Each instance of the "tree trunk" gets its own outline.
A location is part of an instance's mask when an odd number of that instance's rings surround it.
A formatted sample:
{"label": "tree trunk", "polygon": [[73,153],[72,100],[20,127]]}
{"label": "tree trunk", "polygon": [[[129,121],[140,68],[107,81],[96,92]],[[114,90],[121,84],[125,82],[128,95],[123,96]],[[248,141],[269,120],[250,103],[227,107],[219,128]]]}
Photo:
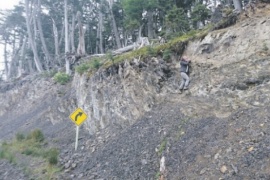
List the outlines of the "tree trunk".
{"label": "tree trunk", "polygon": [[94,49],[92,45],[91,36],[90,37],[91,33],[91,29],[89,23],[86,24],[88,24],[87,27],[87,31],[89,35],[86,37],[88,37],[87,50],[88,53],[91,54],[93,53],[93,49]]}
{"label": "tree trunk", "polygon": [[139,47],[139,45],[137,44],[131,44],[133,45],[129,45],[122,48],[118,49],[114,51],[112,51],[112,55],[118,55],[123,53],[126,52],[133,50]]}
{"label": "tree trunk", "polygon": [[216,0],[212,0],[213,4],[212,8],[211,6],[211,11],[214,12],[215,12],[216,7],[217,3],[217,1]]}
{"label": "tree trunk", "polygon": [[16,35],[17,34],[13,33],[12,51],[12,55],[10,64],[9,65],[9,70],[7,75],[7,79],[9,79],[16,76],[17,74],[17,64],[19,57],[18,58],[18,53],[20,50],[22,42],[22,36],[20,37],[19,44],[19,48],[16,49]]}
{"label": "tree trunk", "polygon": [[58,30],[55,22],[53,18],[52,20],[53,26],[54,39],[55,51],[55,58],[58,62],[59,66],[61,66],[61,63],[59,53],[59,47],[58,34]]}
{"label": "tree trunk", "polygon": [[147,15],[148,23],[147,21],[148,33],[148,37],[150,40],[154,38],[153,22],[153,13],[150,9],[148,12],[147,10]]}
{"label": "tree trunk", "polygon": [[70,34],[71,40],[71,50],[72,54],[75,54],[75,50],[76,52],[75,48],[76,50],[75,45],[75,40],[74,36],[75,30],[75,14],[72,14],[72,19],[71,32],[71,36]]}
{"label": "tree trunk", "polygon": [[9,66],[9,70],[7,76],[7,80],[8,80],[16,75],[15,72],[16,67],[14,66],[16,66],[16,62],[15,62],[17,58],[16,53],[17,52],[14,52],[11,58],[11,60]]}
{"label": "tree trunk", "polygon": [[70,74],[71,73],[70,70],[70,63],[68,55],[69,53],[69,36],[68,32],[69,34],[68,29],[68,16],[67,12],[68,14],[67,4],[67,0],[64,0],[65,6],[64,5],[64,10],[65,16],[64,14],[65,20],[65,53],[66,69],[66,74]]}
{"label": "tree trunk", "polygon": [[38,55],[34,40],[32,34],[30,24],[30,23],[29,6],[28,8],[29,4],[29,1],[27,0],[25,0],[25,4],[26,18],[27,31],[28,33],[29,39],[31,46],[34,56],[34,59],[36,67],[39,72],[42,72],[43,71],[43,67],[42,66],[39,58]]}
{"label": "tree trunk", "polygon": [[234,0],[226,0],[226,4],[230,7],[232,7],[233,1]]}
{"label": "tree trunk", "polygon": [[82,24],[81,19],[82,17],[80,12],[78,10],[77,15],[78,26],[79,34],[79,40],[78,44],[77,53],[79,55],[85,55],[85,38],[84,40],[85,31]]}
{"label": "tree trunk", "polygon": [[100,29],[99,24],[98,22],[97,33],[96,37],[97,35],[96,43],[95,54],[98,54],[100,52],[99,49],[99,33]]}
{"label": "tree trunk", "polygon": [[26,47],[25,49],[26,45],[27,39],[28,38],[24,37],[23,42],[21,49],[21,53],[19,59],[18,73],[18,77],[20,77],[24,72],[25,71],[23,65],[23,60],[25,57],[25,51]]}
{"label": "tree trunk", "polygon": [[7,40],[5,40],[4,47],[4,58],[5,70],[5,74],[7,78],[8,72],[9,70],[8,65],[7,52],[8,54],[7,49]]}
{"label": "tree trunk", "polygon": [[103,34],[102,36],[103,28],[103,16],[101,10],[101,5],[99,5],[99,10],[98,14],[99,16],[98,33],[97,31],[98,35],[98,37],[99,43],[98,41],[99,47],[99,52],[103,54],[104,53],[103,42]]}
{"label": "tree trunk", "polygon": [[[65,23],[63,20],[63,25],[61,31],[59,42],[59,48],[60,48],[63,42],[65,31]],[[59,50],[59,52],[60,52],[60,51]]]}
{"label": "tree trunk", "polygon": [[113,32],[115,37],[117,48],[118,49],[122,48],[121,47],[120,37],[119,34],[115,19],[114,15],[112,10],[113,2],[112,0],[109,0],[109,4],[110,8],[109,6],[110,10],[109,8],[110,11],[109,16],[110,14],[110,18],[112,21]]}
{"label": "tree trunk", "polygon": [[137,40],[141,39],[142,35],[142,31],[144,24],[143,24],[139,27],[139,31]]}
{"label": "tree trunk", "polygon": [[37,16],[37,23],[40,36],[41,41],[43,48],[47,63],[47,66],[51,66],[48,64],[52,64],[53,63],[49,52],[44,38],[43,29],[42,27],[40,14],[41,10],[41,5],[40,0],[38,0]]}
{"label": "tree trunk", "polygon": [[240,13],[242,10],[242,5],[240,1],[241,0],[233,0],[233,2],[235,9],[239,11]]}

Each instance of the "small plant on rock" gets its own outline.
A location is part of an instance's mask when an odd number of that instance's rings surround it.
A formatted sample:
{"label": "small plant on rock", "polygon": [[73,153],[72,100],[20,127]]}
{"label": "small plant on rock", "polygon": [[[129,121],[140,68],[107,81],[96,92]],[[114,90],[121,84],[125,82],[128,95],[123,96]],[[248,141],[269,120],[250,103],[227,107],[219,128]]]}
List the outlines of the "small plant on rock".
{"label": "small plant on rock", "polygon": [[99,69],[99,66],[100,68],[102,64],[101,63],[98,59],[94,59],[93,62],[93,68],[98,69]]}
{"label": "small plant on rock", "polygon": [[262,50],[264,51],[268,51],[269,49],[267,45],[265,44],[267,43],[263,43],[263,46]]}
{"label": "small plant on rock", "polygon": [[81,75],[89,69],[91,68],[90,64],[88,63],[84,63],[80,65],[75,68],[76,72],[80,74]]}
{"label": "small plant on rock", "polygon": [[158,155],[161,156],[166,147],[167,143],[167,140],[163,140],[158,150]]}
{"label": "small plant on rock", "polygon": [[28,139],[31,139],[35,141],[36,142],[43,142],[44,140],[44,136],[42,132],[40,131],[42,130],[37,129],[35,130],[34,130],[29,134]]}
{"label": "small plant on rock", "polygon": [[151,46],[147,46],[146,52],[148,56],[156,56],[157,55],[157,51],[152,47]]}
{"label": "small plant on rock", "polygon": [[107,58],[112,61],[113,65],[114,64],[114,60],[115,60],[111,51],[110,50],[107,54]]}
{"label": "small plant on rock", "polygon": [[59,72],[55,74],[53,78],[55,81],[63,85],[69,82],[70,78],[71,77],[67,74],[62,72]]}
{"label": "small plant on rock", "polygon": [[165,49],[163,53],[163,58],[166,62],[167,61],[171,58],[171,50],[169,49]]}
{"label": "small plant on rock", "polygon": [[0,159],[5,159],[7,160],[11,163],[16,163],[15,157],[14,154],[12,154],[8,148],[9,144],[5,142],[4,142],[0,148]]}
{"label": "small plant on rock", "polygon": [[20,133],[17,133],[16,135],[16,139],[17,141],[21,141],[25,139],[25,138],[24,134]]}
{"label": "small plant on rock", "polygon": [[50,149],[47,153],[47,155],[48,163],[51,165],[56,165],[58,162],[58,157],[59,153],[57,149],[55,148]]}

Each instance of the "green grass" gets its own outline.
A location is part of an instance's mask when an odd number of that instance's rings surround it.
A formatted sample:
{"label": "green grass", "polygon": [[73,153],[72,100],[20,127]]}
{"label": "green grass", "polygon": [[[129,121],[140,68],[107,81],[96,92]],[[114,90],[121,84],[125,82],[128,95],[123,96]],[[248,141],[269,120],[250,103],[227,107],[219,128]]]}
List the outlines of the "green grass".
{"label": "green grass", "polygon": [[70,79],[70,75],[67,74],[62,72],[57,72],[59,73],[56,73],[53,77],[54,80],[59,83],[63,85],[67,84],[68,83]]}
{"label": "green grass", "polygon": [[165,61],[169,61],[169,60],[171,57],[172,53],[170,49],[165,49],[163,53],[163,58]]}
{"label": "green grass", "polygon": [[[34,175],[37,170],[38,174],[42,174],[45,176],[41,179],[50,179],[56,172],[60,172],[61,168],[57,166],[58,162],[58,158],[59,152],[56,148],[48,148],[43,134],[40,129],[36,129],[29,133],[30,134],[25,135],[21,133],[17,133],[14,139],[10,142],[3,142],[0,147],[0,159],[7,159],[11,163],[16,164],[20,164],[20,159],[16,159],[16,157],[19,157],[18,154],[29,158],[33,160],[35,159],[44,163],[39,163],[38,167],[32,168],[27,166],[23,168],[27,174]],[[46,173],[39,173],[42,171],[46,171]]]}
{"label": "green grass", "polygon": [[167,141],[168,140],[164,139],[159,147],[158,151],[158,155],[161,156],[164,150],[166,149]]}
{"label": "green grass", "polygon": [[0,148],[0,159],[5,159],[9,161],[11,163],[16,164],[16,162],[15,155],[11,152],[9,151],[8,144],[4,145],[2,143],[2,146]]}
{"label": "green grass", "polygon": [[178,126],[178,131],[176,135],[176,141],[177,141],[184,135],[185,135],[184,125],[185,125],[190,121],[191,117],[187,117],[183,119],[181,121],[180,119],[180,124]]}
{"label": "green grass", "polygon": [[161,173],[158,171],[155,175],[155,179],[158,180],[160,179]]}
{"label": "green grass", "polygon": [[[75,68],[75,71],[81,75],[86,72],[89,71],[94,70],[98,70],[102,65],[103,59],[101,58],[93,58],[93,59],[87,62],[85,62],[79,65]],[[111,61],[113,62],[112,59]]]}

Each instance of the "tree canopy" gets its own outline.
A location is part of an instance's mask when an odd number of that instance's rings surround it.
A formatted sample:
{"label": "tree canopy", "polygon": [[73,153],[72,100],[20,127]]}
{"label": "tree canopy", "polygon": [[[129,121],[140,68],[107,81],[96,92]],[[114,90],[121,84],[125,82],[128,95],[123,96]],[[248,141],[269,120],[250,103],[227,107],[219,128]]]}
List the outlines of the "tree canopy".
{"label": "tree canopy", "polygon": [[[206,25],[209,21],[212,13],[211,10],[221,3],[230,3],[233,1],[213,0],[57,0],[20,0],[22,1],[11,10],[1,12],[0,25],[0,42],[5,47],[3,52],[4,56],[5,72],[7,78],[17,77],[25,73],[40,72],[49,70],[62,68],[66,63],[66,68],[70,68],[70,66],[78,58],[86,55],[106,53],[129,45],[135,42],[141,37],[147,37],[151,40],[159,37],[170,38],[181,35],[192,29],[196,29]],[[245,1],[234,0],[236,8],[240,7],[241,3],[245,3]],[[65,22],[65,12],[67,13]],[[64,47],[71,47],[67,49]]]}

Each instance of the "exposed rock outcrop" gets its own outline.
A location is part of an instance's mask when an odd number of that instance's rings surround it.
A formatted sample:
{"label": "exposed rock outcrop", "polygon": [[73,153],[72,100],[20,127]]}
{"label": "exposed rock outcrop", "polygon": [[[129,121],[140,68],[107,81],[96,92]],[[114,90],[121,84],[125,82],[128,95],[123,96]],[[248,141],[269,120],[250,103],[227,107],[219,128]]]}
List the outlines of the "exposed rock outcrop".
{"label": "exposed rock outcrop", "polygon": [[[64,86],[54,83],[52,79],[37,76],[29,77],[10,83],[1,82],[0,93],[1,102],[0,107],[0,136],[4,139],[11,138],[17,131],[25,131],[35,128],[41,128],[46,136],[59,142],[54,144],[63,150],[60,155],[60,164],[64,166],[65,171],[58,179],[108,179],[112,178],[125,179],[155,179],[162,173],[162,178],[173,179],[197,179],[201,178],[224,179],[269,179],[270,175],[267,168],[269,163],[269,129],[267,125],[269,121],[270,71],[269,33],[270,17],[267,13],[260,17],[244,19],[232,27],[211,32],[202,40],[189,42],[185,52],[192,60],[191,82],[189,90],[179,95],[178,89],[180,81],[178,57],[173,57],[171,61],[167,62],[158,57],[154,57],[147,59],[135,59],[116,64],[107,69],[101,69],[93,74],[75,74],[72,82]],[[69,114],[77,107],[81,107],[88,115],[87,121],[83,124],[79,143],[80,147],[76,154],[73,149],[74,139],[74,125],[68,118]],[[164,168],[159,168],[162,157],[165,159]]]}

